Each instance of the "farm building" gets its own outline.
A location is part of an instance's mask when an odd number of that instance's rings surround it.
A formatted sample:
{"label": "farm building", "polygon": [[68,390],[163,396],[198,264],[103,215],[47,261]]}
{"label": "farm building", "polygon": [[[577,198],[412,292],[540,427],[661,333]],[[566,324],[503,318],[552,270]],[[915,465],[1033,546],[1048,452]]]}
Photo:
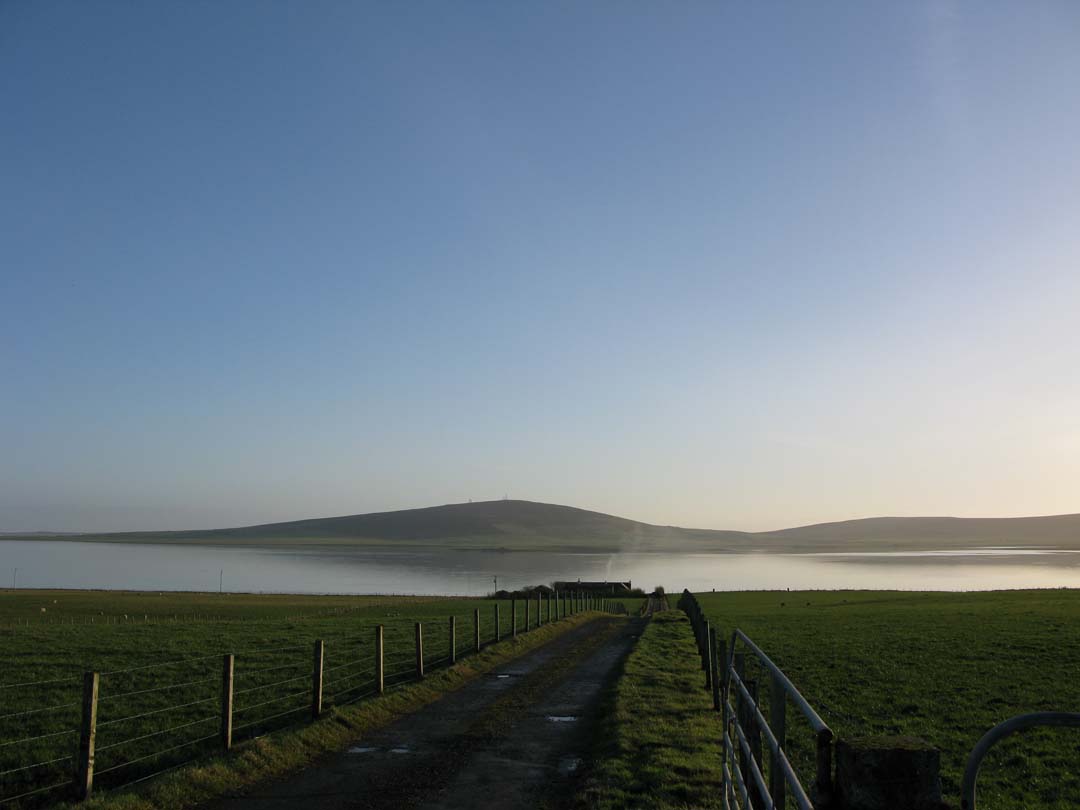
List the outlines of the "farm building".
{"label": "farm building", "polygon": [[554,582],[554,588],[558,591],[586,591],[592,593],[598,593],[616,595],[629,593],[632,589],[632,581],[616,582],[583,581],[579,580],[575,582]]}

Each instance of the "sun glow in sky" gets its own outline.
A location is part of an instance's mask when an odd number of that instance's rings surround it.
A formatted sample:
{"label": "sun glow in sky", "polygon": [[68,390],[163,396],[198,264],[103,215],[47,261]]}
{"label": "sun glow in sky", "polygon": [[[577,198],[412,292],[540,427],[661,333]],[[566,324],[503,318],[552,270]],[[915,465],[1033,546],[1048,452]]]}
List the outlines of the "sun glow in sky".
{"label": "sun glow in sky", "polygon": [[566,503],[663,524],[756,529],[879,514],[1011,515],[1080,512],[1080,92],[1080,6],[1074,3],[717,4],[589,3],[234,4],[0,3],[0,531],[210,527],[502,497]]}

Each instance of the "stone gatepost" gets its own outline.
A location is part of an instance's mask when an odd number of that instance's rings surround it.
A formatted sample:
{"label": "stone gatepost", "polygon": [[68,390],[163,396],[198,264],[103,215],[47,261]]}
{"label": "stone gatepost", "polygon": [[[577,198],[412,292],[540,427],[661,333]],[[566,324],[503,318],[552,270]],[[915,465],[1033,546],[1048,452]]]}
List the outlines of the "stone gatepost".
{"label": "stone gatepost", "polygon": [[940,810],[947,807],[941,800],[940,751],[923,740],[913,737],[878,736],[837,740],[835,747],[835,791],[836,805],[843,810]]}

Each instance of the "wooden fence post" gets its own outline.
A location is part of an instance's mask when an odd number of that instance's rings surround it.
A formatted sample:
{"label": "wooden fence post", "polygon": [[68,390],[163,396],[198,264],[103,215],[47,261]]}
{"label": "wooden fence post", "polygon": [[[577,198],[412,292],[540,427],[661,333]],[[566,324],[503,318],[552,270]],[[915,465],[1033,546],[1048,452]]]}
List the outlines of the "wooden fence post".
{"label": "wooden fence post", "polygon": [[480,611],[478,608],[474,610],[474,646],[475,652],[479,652],[481,648],[480,615]]}
{"label": "wooden fence post", "polygon": [[500,615],[499,605],[497,602],[494,606],[495,637],[495,641],[498,642],[501,640]]}
{"label": "wooden fence post", "polygon": [[516,599],[511,599],[511,614],[512,634],[513,638],[517,636],[517,618]]}
{"label": "wooden fence post", "polygon": [[450,651],[449,656],[450,664],[452,665],[456,663],[456,616],[452,615],[449,618],[449,639]]}
{"label": "wooden fence post", "polygon": [[537,627],[541,626],[542,622],[541,603],[542,593],[538,590],[536,601],[536,621]]}
{"label": "wooden fence post", "polygon": [[[770,705],[769,726],[782,751],[786,746],[786,691],[783,684],[774,673],[771,678],[770,689]],[[786,783],[777,755],[770,749],[770,794],[776,806],[780,808],[785,807],[786,797]]]}
{"label": "wooden fence post", "polygon": [[375,627],[375,654],[376,682],[378,693],[383,694],[385,689],[384,680],[384,626],[380,624]]}
{"label": "wooden fence post", "polygon": [[525,615],[524,620],[525,626],[525,630],[527,633],[530,629],[531,622],[530,609],[531,601],[526,595],[525,601]]}
{"label": "wooden fence post", "polygon": [[705,678],[704,688],[711,691],[712,685],[712,672],[711,657],[709,653],[709,642],[710,636],[716,633],[710,626],[710,622],[706,621],[703,626],[703,639],[704,643],[702,651],[702,657],[704,666]]}
{"label": "wooden fence post", "polygon": [[322,712],[323,690],[324,640],[316,640],[313,647],[313,674],[311,711],[312,719],[318,719]]}
{"label": "wooden fence post", "polygon": [[[720,690],[721,676],[720,671],[719,654],[716,628],[710,628],[711,687],[714,707],[714,711],[719,711],[721,697]],[[783,803],[777,806],[783,808]]]}
{"label": "wooden fence post", "polygon": [[415,622],[415,640],[416,662],[416,674],[418,679],[424,679],[423,640],[422,622]]}
{"label": "wooden fence post", "polygon": [[221,706],[221,739],[224,750],[229,751],[232,746],[233,716],[234,674],[234,654],[225,654],[223,658]]}
{"label": "wooden fence post", "polygon": [[702,618],[699,621],[699,649],[701,654],[703,671],[706,672],[706,680],[708,680],[708,672],[710,667],[708,649],[708,643],[710,622]]}
{"label": "wooden fence post", "polygon": [[76,795],[81,800],[87,800],[92,794],[95,751],[98,695],[99,689],[99,675],[95,672],[84,673],[79,747],[76,765]]}

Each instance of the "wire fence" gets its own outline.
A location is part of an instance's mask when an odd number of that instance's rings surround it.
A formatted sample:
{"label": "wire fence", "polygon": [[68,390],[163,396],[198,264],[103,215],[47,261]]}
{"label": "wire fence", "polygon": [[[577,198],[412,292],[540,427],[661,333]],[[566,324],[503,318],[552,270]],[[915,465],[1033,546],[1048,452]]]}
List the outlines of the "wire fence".
{"label": "wire fence", "polygon": [[550,594],[531,601],[528,625],[522,600],[506,600],[472,612],[415,621],[403,620],[357,628],[357,632],[334,639],[287,646],[263,646],[65,677],[0,684],[0,808],[32,808],[63,799],[85,799],[94,788],[115,788],[139,782],[275,730],[316,718],[332,709],[374,697],[387,689],[415,681],[491,644],[585,609],[619,611],[616,604],[582,597],[566,598]]}

